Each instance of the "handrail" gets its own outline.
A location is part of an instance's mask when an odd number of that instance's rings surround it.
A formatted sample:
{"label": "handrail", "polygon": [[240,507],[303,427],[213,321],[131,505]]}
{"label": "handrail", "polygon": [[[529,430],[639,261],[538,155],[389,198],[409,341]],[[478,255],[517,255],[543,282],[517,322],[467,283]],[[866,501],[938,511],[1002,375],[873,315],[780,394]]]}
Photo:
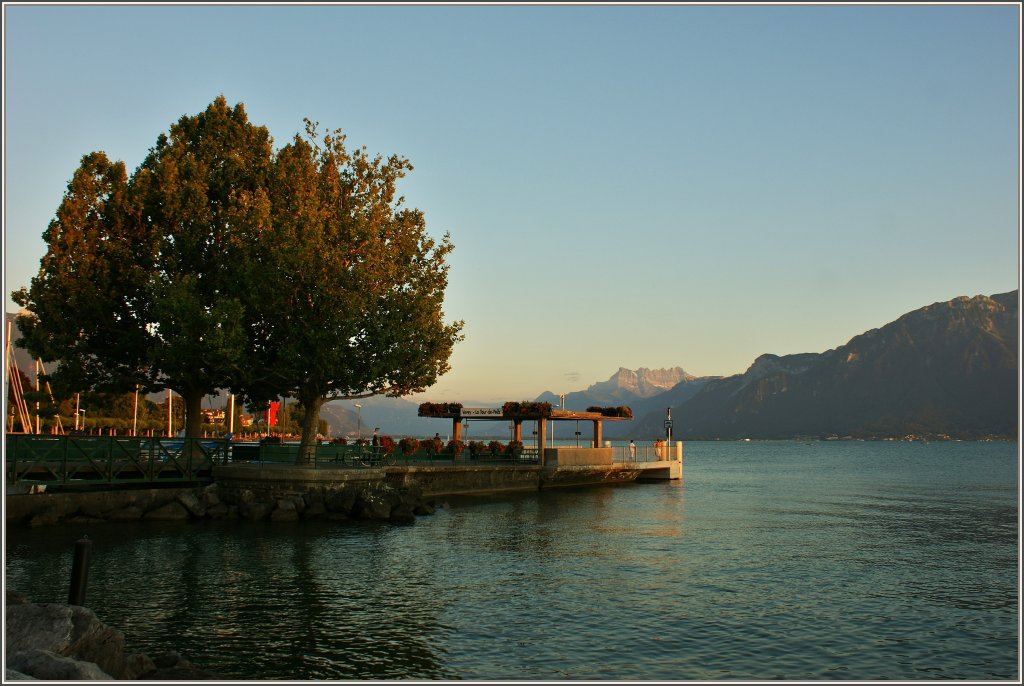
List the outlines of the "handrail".
{"label": "handrail", "polygon": [[100,437],[72,436],[48,436],[28,434],[7,434],[6,439],[5,479],[11,485],[20,483],[68,486],[84,486],[106,484],[212,481],[213,464],[225,462],[230,443],[222,439],[172,439],[106,436]]}
{"label": "handrail", "polygon": [[[64,486],[87,486],[120,484],[213,481],[213,466],[234,463],[244,463],[260,465],[295,464],[299,448],[298,444],[238,443],[225,439],[157,438],[126,436],[68,436],[29,434],[7,434],[6,441],[5,479],[8,485],[21,484]],[[421,450],[407,457],[397,450],[385,456],[378,446],[317,444],[311,465],[315,469],[353,468],[357,469],[404,465],[457,466],[479,464],[498,465],[539,464],[539,447],[524,447],[513,453],[472,455],[468,450],[457,456],[450,453],[428,454]]]}

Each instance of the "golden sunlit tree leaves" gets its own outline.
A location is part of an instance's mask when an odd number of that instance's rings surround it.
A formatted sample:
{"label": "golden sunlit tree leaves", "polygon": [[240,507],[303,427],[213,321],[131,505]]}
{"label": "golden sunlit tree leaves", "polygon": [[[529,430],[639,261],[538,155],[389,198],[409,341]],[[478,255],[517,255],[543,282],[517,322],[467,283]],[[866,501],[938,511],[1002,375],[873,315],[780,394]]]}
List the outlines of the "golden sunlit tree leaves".
{"label": "golden sunlit tree leaves", "polygon": [[260,264],[265,277],[254,291],[259,293],[259,316],[251,320],[255,374],[245,393],[256,402],[278,394],[298,398],[304,411],[299,462],[312,460],[320,409],[324,401],[384,395],[399,396],[423,390],[445,373],[454,344],[461,339],[462,322],[445,323],[442,307],[449,269],[444,260],[453,247],[447,234],[438,244],[427,233],[422,212],[402,208],[402,198],[395,200],[396,184],[412,166],[400,156],[370,158],[364,148],[350,153],[339,130],[319,137],[316,125],[307,120],[305,138],[298,136],[276,155],[270,186],[272,231],[260,244]]}
{"label": "golden sunlit tree leaves", "polygon": [[429,236],[422,212],[404,207],[396,185],[413,166],[401,156],[369,156],[365,147],[350,152],[340,131],[320,135],[315,124],[306,119],[306,132],[274,154],[268,131],[249,122],[242,104],[232,107],[220,96],[202,114],[181,117],[157,142],[130,179],[121,162],[111,163],[102,152],[85,156],[44,236],[49,249],[29,287],[12,294],[31,313],[21,318],[24,346],[46,361],[59,361],[55,378],[74,391],[176,390],[185,401],[187,436],[200,436],[202,398],[220,389],[231,389],[258,405],[278,396],[296,397],[304,410],[300,462],[312,458],[321,407],[325,400],[414,393],[429,387],[446,371],[453,347],[461,338],[462,322],[446,323],[443,310],[451,242],[447,234],[438,242]]}

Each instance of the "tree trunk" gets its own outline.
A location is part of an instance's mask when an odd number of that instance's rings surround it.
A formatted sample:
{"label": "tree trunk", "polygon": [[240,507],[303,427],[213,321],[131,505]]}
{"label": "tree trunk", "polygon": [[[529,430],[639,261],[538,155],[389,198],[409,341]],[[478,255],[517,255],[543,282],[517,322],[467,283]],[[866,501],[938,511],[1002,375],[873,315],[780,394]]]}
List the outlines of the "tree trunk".
{"label": "tree trunk", "polygon": [[201,412],[204,393],[200,390],[193,390],[189,389],[182,393],[182,397],[185,405],[185,436],[189,438],[202,438],[202,416]]}
{"label": "tree trunk", "polygon": [[201,411],[203,395],[202,390],[186,389],[181,394],[185,407],[185,423],[184,430],[186,439],[182,448],[182,457],[199,460],[202,451],[197,444],[197,440],[188,439],[200,439],[202,434],[202,416]]}
{"label": "tree trunk", "polygon": [[319,422],[320,410],[324,402],[324,398],[320,396],[309,398],[299,398],[304,411],[302,423],[302,434],[300,448],[296,460],[296,464],[313,464],[315,460],[315,455],[317,444],[317,433]]}

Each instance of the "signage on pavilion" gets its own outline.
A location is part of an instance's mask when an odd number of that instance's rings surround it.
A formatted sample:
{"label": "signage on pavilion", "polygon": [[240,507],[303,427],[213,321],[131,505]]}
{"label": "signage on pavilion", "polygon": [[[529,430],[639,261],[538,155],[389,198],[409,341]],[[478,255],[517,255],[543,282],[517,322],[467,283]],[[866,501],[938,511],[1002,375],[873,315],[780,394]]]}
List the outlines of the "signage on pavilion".
{"label": "signage on pavilion", "polygon": [[473,407],[463,407],[461,410],[461,416],[465,418],[483,417],[494,418],[499,418],[503,417],[503,409],[501,408]]}

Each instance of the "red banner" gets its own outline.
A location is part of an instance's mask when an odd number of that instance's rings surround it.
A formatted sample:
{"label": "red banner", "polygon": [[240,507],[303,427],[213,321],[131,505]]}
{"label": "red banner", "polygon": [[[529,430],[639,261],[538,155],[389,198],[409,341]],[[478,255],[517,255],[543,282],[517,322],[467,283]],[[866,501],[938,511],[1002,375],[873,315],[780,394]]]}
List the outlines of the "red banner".
{"label": "red banner", "polygon": [[280,403],[278,401],[274,401],[269,404],[267,411],[267,424],[269,428],[277,425],[277,415]]}

